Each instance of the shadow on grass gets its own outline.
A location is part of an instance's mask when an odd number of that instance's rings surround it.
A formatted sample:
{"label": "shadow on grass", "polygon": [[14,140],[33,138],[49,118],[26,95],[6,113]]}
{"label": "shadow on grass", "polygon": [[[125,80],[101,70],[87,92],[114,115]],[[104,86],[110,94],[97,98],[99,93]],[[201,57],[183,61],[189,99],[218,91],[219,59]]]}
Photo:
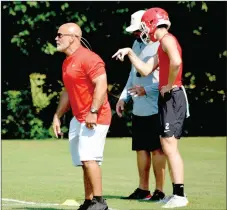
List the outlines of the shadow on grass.
{"label": "shadow on grass", "polygon": [[110,195],[103,195],[104,199],[123,199],[124,196]]}
{"label": "shadow on grass", "polygon": [[135,199],[127,199],[123,196],[113,195],[103,195],[104,199],[118,199],[128,201],[134,201],[148,203],[159,203],[156,201],[148,200],[144,200],[140,199],[142,200],[138,199],[134,200]]}
{"label": "shadow on grass", "polygon": [[146,200],[136,200],[139,202],[149,203],[153,203],[160,204],[158,201]]}

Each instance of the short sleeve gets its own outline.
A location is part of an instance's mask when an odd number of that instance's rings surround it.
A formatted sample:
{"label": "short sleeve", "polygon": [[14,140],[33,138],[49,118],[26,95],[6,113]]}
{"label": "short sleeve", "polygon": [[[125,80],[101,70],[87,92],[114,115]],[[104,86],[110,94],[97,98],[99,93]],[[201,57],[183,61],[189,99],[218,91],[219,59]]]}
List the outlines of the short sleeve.
{"label": "short sleeve", "polygon": [[93,80],[97,77],[101,75],[106,73],[105,68],[105,64],[101,58],[97,55],[95,54],[91,54],[93,55],[89,55],[89,57],[87,57],[83,64],[84,70],[86,74],[91,80]]}

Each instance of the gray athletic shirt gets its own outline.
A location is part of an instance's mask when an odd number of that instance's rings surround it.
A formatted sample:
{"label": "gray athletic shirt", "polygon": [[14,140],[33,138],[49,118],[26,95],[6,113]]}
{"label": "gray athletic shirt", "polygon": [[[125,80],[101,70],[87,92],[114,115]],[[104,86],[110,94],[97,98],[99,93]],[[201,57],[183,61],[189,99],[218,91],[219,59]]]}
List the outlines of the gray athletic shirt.
{"label": "gray athletic shirt", "polygon": [[[139,116],[148,116],[159,113],[158,112],[158,98],[159,92],[158,88],[159,78],[159,70],[157,69],[152,73],[145,77],[141,76],[142,77],[137,77],[136,74],[137,72],[134,66],[132,65],[128,80],[120,96],[120,99],[123,99],[126,103],[131,97],[133,101],[133,114]],[[135,39],[132,49],[139,58],[145,62],[150,58],[156,54],[159,46],[159,42],[157,42],[146,45],[142,42],[139,42]],[[132,96],[128,93],[128,88],[135,86],[135,85],[139,85],[144,87],[146,94],[145,96],[140,96],[136,97]]]}

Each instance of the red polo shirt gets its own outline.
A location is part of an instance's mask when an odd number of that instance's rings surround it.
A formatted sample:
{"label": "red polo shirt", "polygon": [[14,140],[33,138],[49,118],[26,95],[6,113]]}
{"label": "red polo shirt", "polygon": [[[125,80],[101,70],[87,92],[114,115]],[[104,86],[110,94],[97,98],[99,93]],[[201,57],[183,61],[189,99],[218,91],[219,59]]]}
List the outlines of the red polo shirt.
{"label": "red polo shirt", "polygon": [[[95,86],[92,82],[95,78],[103,74],[106,74],[105,65],[102,59],[98,55],[84,47],[80,46],[74,53],[66,58],[63,63],[62,68],[62,74],[64,85],[68,93],[71,107],[73,114],[79,122],[84,122],[87,115],[90,111],[93,99],[93,95]],[[103,105],[100,108],[98,113],[97,124],[109,125],[111,121],[111,109],[108,100],[107,94],[106,94]]]}
{"label": "red polo shirt", "polygon": [[[166,86],[168,84],[168,80],[170,67],[170,61],[169,57],[167,53],[163,51],[162,46],[162,39],[166,36],[171,36],[175,39],[178,51],[179,51],[181,57],[182,59],[182,52],[181,47],[179,43],[176,38],[172,34],[168,33],[160,40],[159,39],[160,43],[158,50],[159,64],[159,88],[160,90],[162,86]],[[180,69],[177,76],[175,81],[173,85],[179,86],[178,87],[182,85],[182,70],[183,64],[181,63]]]}

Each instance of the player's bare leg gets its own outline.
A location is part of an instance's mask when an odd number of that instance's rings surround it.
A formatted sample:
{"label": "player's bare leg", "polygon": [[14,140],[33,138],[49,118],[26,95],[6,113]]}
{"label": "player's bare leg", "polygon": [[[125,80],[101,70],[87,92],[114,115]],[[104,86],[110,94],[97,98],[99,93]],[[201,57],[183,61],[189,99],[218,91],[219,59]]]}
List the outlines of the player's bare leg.
{"label": "player's bare leg", "polygon": [[84,165],[83,168],[83,174],[84,182],[85,198],[87,200],[92,200],[93,196],[93,192],[91,184],[86,172],[85,168],[84,170]]}
{"label": "player's bare leg", "polygon": [[141,151],[137,151],[137,162],[139,177],[139,188],[143,190],[149,190],[149,178],[151,162],[151,157],[150,152],[143,150],[139,150]]}
{"label": "player's bare leg", "polygon": [[168,160],[170,168],[170,172],[172,172],[173,182],[174,183],[173,194],[168,201],[164,206],[161,207],[165,208],[169,208],[182,207],[187,205],[188,201],[184,193],[184,168],[183,161],[179,152],[177,144],[178,144],[178,140],[173,136],[174,137],[162,138],[161,137],[161,142],[163,151],[165,154]]}
{"label": "player's bare leg", "polygon": [[164,153],[160,149],[152,152],[152,161],[153,169],[155,177],[156,183],[156,189],[157,189],[163,192],[163,188],[165,179],[165,173],[166,161],[166,157]]}
{"label": "player's bare leg", "polygon": [[97,162],[92,160],[93,161],[83,161],[85,171],[86,175],[90,182],[92,189],[93,195],[96,196],[102,196],[102,182],[101,169]]}

